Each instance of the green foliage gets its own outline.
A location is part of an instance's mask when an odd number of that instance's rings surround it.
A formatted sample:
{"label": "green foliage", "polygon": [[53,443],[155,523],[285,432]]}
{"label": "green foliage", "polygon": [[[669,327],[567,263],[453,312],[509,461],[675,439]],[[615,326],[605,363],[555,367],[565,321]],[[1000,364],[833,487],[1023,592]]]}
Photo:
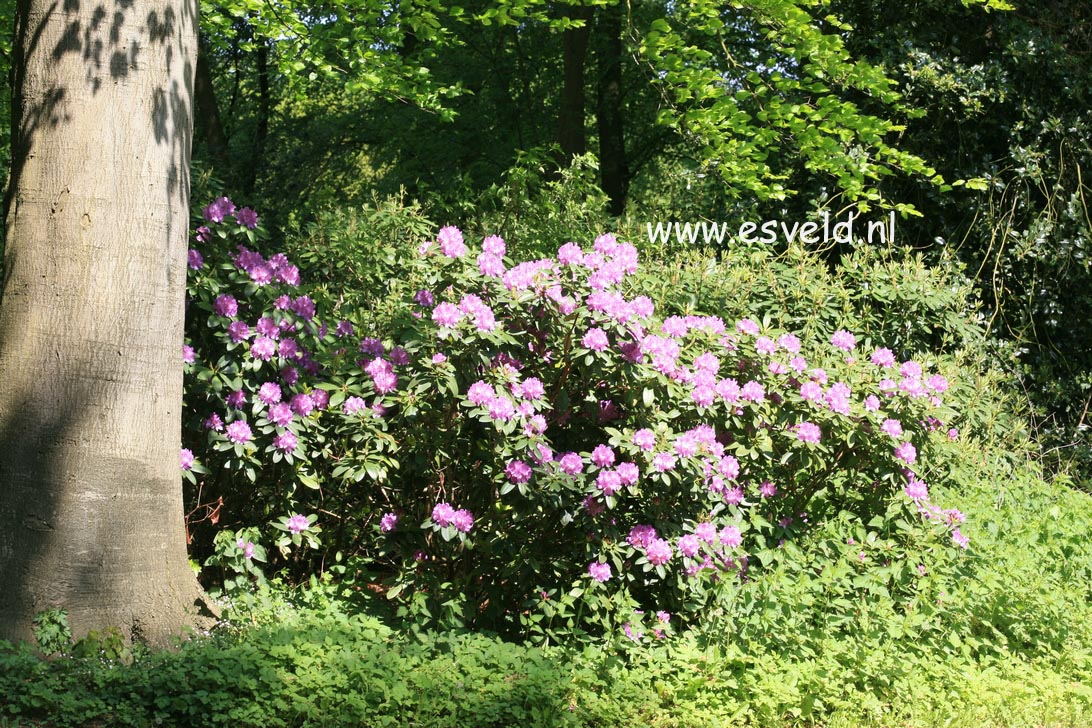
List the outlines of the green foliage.
{"label": "green foliage", "polygon": [[62,652],[71,645],[72,636],[67,619],[67,611],[60,609],[42,611],[34,617],[34,639],[43,654],[52,654]]}
{"label": "green foliage", "polygon": [[520,726],[769,726],[1012,725],[1083,726],[1092,710],[1089,591],[1092,551],[1085,536],[1092,527],[1088,496],[1042,481],[1032,465],[1006,463],[1001,454],[970,443],[952,443],[949,455],[964,463],[955,483],[967,505],[972,552],[953,560],[935,560],[927,572],[892,590],[881,573],[866,574],[856,554],[863,550],[869,559],[886,558],[885,539],[836,520],[813,535],[825,557],[820,566],[797,550],[782,551],[777,563],[726,606],[720,626],[636,650],[631,642],[584,647],[529,648],[480,634],[397,631],[376,617],[347,611],[341,585],[316,583],[307,590],[244,589],[224,609],[231,622],[179,645],[176,652],[136,653],[130,663],[111,662],[89,655],[42,661],[29,648],[0,644],[0,719],[19,726],[44,721],[59,728],[100,723],[121,726],[338,726],[343,725]]}
{"label": "green foliage", "polygon": [[[388,321],[343,305],[336,325],[305,296],[288,297],[297,277],[288,260],[239,248],[230,264],[218,262],[215,240],[261,242],[261,233],[223,222],[205,234],[208,262],[192,280],[191,340],[198,349],[188,390],[193,447],[216,478],[201,482],[225,503],[229,530],[209,564],[251,569],[238,526],[269,524],[281,558],[273,567],[297,575],[338,552],[370,565],[404,614],[421,624],[476,627],[556,641],[621,630],[635,640],[704,620],[704,612],[738,581],[769,566],[778,543],[791,542],[841,512],[865,524],[878,517],[900,549],[919,549],[946,536],[945,510],[902,492],[912,474],[936,471],[929,454],[956,421],[957,411],[939,397],[959,375],[941,350],[958,351],[977,331],[965,318],[960,289],[933,297],[948,281],[915,261],[852,259],[853,270],[869,295],[850,295],[802,248],[780,259],[759,248],[720,261],[706,253],[641,270],[636,248],[601,235],[586,252],[568,242],[556,258],[513,264],[501,239],[487,238],[482,259],[466,252],[461,233],[450,227],[431,240],[341,271],[341,288],[372,291],[386,279]],[[868,360],[888,333],[905,363],[900,394],[885,368],[896,364]],[[372,217],[396,221],[408,211],[378,209]],[[893,319],[882,312],[891,297],[905,303]],[[803,343],[790,333],[805,321],[811,337]],[[316,557],[321,529],[332,539]],[[647,293],[667,305],[660,317]],[[563,453],[577,465],[556,464]],[[847,322],[863,337],[858,347]]]}

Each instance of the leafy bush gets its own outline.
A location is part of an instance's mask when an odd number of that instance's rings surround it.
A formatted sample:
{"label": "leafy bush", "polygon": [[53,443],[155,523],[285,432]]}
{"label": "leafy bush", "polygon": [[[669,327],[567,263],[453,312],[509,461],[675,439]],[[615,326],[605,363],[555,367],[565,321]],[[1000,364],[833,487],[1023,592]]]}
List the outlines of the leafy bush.
{"label": "leafy bush", "polygon": [[[469,625],[550,640],[620,630],[637,642],[694,621],[818,524],[840,517],[865,523],[879,517],[898,567],[882,567],[881,579],[909,589],[915,579],[910,557],[946,533],[964,549],[960,512],[933,504],[923,477],[945,477],[931,462],[936,443],[958,435],[948,424],[956,414],[942,399],[956,373],[946,363],[943,373],[839,329],[828,340],[804,341],[767,319],[726,322],[718,316],[656,316],[653,300],[641,293],[663,282],[641,275],[636,248],[603,234],[588,251],[567,242],[555,257],[513,264],[500,237],[486,237],[480,256],[470,253],[459,230],[448,226],[406,258],[402,280],[421,286],[377,335],[356,339],[353,317],[325,323],[310,296],[289,296],[300,276],[282,254],[266,258],[243,246],[222,263],[214,246],[193,280],[191,310],[202,312],[187,398],[198,457],[187,476],[238,473],[253,483],[243,502],[228,486],[208,477],[241,525],[272,524],[280,559],[302,572],[318,566],[296,547],[332,537],[331,550],[367,559],[407,613],[426,624]],[[257,239],[255,218],[222,199],[205,210],[207,219],[236,221],[199,232],[204,240]],[[211,563],[250,572],[260,544],[242,532],[229,534]]]}
{"label": "leafy bush", "polygon": [[[246,611],[227,610],[232,622],[182,644],[173,652],[137,652],[124,663],[88,654],[42,661],[27,648],[0,643],[0,724],[70,726],[287,726],[425,725],[430,726],[597,726],[604,728],[649,725],[692,728],[729,724],[754,726],[1015,725],[1083,725],[1092,705],[1091,666],[1077,643],[1064,652],[1041,655],[1001,646],[992,657],[969,653],[961,631],[950,631],[959,641],[920,639],[916,631],[883,634],[894,622],[868,623],[882,611],[880,598],[860,601],[856,628],[809,636],[788,647],[785,634],[759,628],[764,619],[775,625],[779,614],[812,609],[787,578],[768,574],[786,590],[776,603],[752,604],[759,612],[730,634],[703,641],[693,635],[619,652],[620,644],[539,648],[507,643],[484,634],[397,632],[366,614],[348,614],[325,585],[291,593],[258,589]],[[1074,627],[1089,616],[1078,590],[1066,590],[1076,609],[1053,617],[1058,627]],[[1062,524],[1085,563],[1091,552],[1072,527],[1089,527],[1088,516],[1075,516]],[[1045,487],[1023,503],[1029,508],[1063,496],[1060,488]],[[1014,554],[1035,537],[1018,533],[1004,548]],[[998,525],[1022,518],[1022,508],[1001,508]],[[1028,524],[1037,527],[1052,518],[1044,509]],[[941,623],[959,607],[937,614]],[[1027,591],[1018,598],[1044,595]]]}

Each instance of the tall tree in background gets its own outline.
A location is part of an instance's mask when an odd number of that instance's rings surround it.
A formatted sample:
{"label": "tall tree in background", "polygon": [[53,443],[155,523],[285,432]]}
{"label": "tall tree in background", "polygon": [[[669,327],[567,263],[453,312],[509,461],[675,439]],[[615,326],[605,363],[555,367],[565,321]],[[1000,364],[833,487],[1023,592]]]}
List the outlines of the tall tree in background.
{"label": "tall tree in background", "polygon": [[179,470],[182,342],[198,3],[194,0],[104,3],[20,0],[17,7],[13,67],[12,165],[6,205],[5,275],[0,303],[0,584],[0,638],[28,638],[37,611],[65,608],[75,635],[113,625],[131,637],[159,643],[185,626],[201,593],[186,558]]}

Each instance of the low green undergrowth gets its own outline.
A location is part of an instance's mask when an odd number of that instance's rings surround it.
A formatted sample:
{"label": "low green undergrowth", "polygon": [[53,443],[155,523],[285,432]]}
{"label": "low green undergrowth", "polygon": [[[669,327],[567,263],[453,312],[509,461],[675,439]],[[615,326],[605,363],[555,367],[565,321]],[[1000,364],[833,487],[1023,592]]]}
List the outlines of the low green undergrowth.
{"label": "low green undergrowth", "polygon": [[[1060,483],[1042,483],[1032,465],[984,456],[971,487],[962,492],[973,548],[949,564],[937,562],[909,600],[850,574],[835,575],[836,554],[809,564],[798,550],[785,551],[778,563],[745,587],[706,630],[640,644],[628,640],[543,648],[510,643],[485,634],[424,632],[404,629],[346,585],[318,584],[304,591],[262,591],[236,600],[224,625],[169,652],[134,651],[132,656],[90,649],[87,642],[45,661],[26,647],[0,646],[0,725],[239,726],[730,726],[1084,726],[1092,712],[1092,547],[1084,536],[1092,527],[1088,497]],[[815,540],[840,535],[835,524],[816,531]]]}

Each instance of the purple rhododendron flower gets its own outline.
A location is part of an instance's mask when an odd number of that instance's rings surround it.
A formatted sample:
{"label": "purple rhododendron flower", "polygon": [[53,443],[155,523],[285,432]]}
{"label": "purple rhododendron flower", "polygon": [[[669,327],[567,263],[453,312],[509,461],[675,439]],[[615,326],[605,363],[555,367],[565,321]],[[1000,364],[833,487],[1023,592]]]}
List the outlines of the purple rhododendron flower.
{"label": "purple rhododendron flower", "polygon": [[694,529],[694,535],[702,541],[711,544],[715,542],[717,537],[716,527],[711,523],[707,522],[703,522],[696,525]]}
{"label": "purple rhododendron flower", "polygon": [[821,385],[813,381],[809,380],[804,382],[800,386],[800,397],[806,401],[813,402],[817,402],[821,400],[823,396],[823,391]]}
{"label": "purple rhododendron flower", "polygon": [[911,466],[916,460],[916,449],[912,443],[908,441],[902,443],[895,448],[895,457],[900,460]]}
{"label": "purple rhododendron flower", "polygon": [[183,345],[183,349],[182,358],[184,363],[194,363],[195,359],[195,352],[192,346],[187,345]]}
{"label": "purple rhododendron flower", "polygon": [[314,410],[314,402],[310,394],[302,393],[292,397],[290,404],[291,410],[296,414],[302,417],[306,417]]}
{"label": "purple rhododendron flower", "polygon": [[398,515],[392,512],[388,512],[383,515],[380,520],[380,531],[383,533],[388,533],[396,529],[399,518]]}
{"label": "purple rhododendron flower", "polygon": [[694,534],[688,534],[678,538],[677,547],[680,553],[687,557],[694,557],[700,552],[700,539]]}
{"label": "purple rhododendron flower", "polygon": [[638,481],[640,473],[638,466],[632,462],[622,462],[617,466],[616,471],[619,477],[621,484],[625,486],[629,486],[633,485]]}
{"label": "purple rhododendron flower", "polygon": [[647,561],[654,565],[662,565],[668,563],[672,557],[673,552],[669,543],[665,539],[656,538],[649,543],[645,550]]}
{"label": "purple rhododendron flower", "polygon": [[300,514],[295,514],[289,518],[286,524],[289,531],[293,534],[298,534],[307,530],[310,526],[308,519],[304,516]]}
{"label": "purple rhododendron flower", "polygon": [[360,341],[359,349],[362,353],[376,357],[384,355],[386,350],[384,345],[380,339],[373,337],[365,337]]}
{"label": "purple rhododendron flower", "polygon": [[242,390],[234,390],[225,397],[225,403],[230,407],[234,409],[241,409],[245,406],[246,400],[246,393]]}
{"label": "purple rhododendron flower", "polygon": [[267,361],[273,357],[277,349],[277,344],[273,339],[263,336],[258,336],[251,345],[250,352],[251,357],[264,361]]}
{"label": "purple rhododendron flower", "polygon": [[437,240],[442,254],[447,257],[452,258],[458,258],[463,256],[467,251],[462,232],[457,228],[453,226],[446,226],[441,228],[437,235]]}
{"label": "purple rhododendron flower", "polygon": [[831,340],[832,345],[839,349],[849,352],[853,351],[856,347],[856,338],[851,332],[843,329],[837,331],[832,335]]}
{"label": "purple rhododendron flower", "polygon": [[745,400],[757,403],[761,402],[765,400],[765,392],[763,387],[758,381],[749,381],[740,389],[740,397]]}
{"label": "purple rhododendron flower", "polygon": [[882,368],[889,368],[894,366],[896,360],[892,351],[886,348],[878,348],[871,356],[871,362],[875,365]]}
{"label": "purple rhododendron flower", "polygon": [[903,433],[903,429],[900,421],[888,418],[884,420],[881,426],[881,430],[885,433],[894,438],[899,438]]}
{"label": "purple rhododendron flower", "polygon": [[298,443],[297,436],[289,430],[274,437],[273,442],[273,446],[278,450],[285,452],[290,452],[295,450]]}
{"label": "purple rhododendron flower", "polygon": [[500,257],[506,255],[506,244],[503,238],[496,235],[492,235],[487,237],[483,240],[482,249],[484,253]]}
{"label": "purple rhododendron flower", "polygon": [[203,257],[201,253],[194,249],[189,249],[187,256],[188,267],[193,270],[197,270],[203,267]]}
{"label": "purple rhododendron flower", "polygon": [[255,325],[256,331],[261,335],[276,339],[280,337],[280,330],[276,323],[272,318],[263,316],[259,319]]}
{"label": "purple rhododendron flower", "polygon": [[479,380],[473,383],[468,390],[467,395],[467,399],[474,404],[479,406],[483,406],[494,400],[496,396],[494,388],[484,381]]}
{"label": "purple rhododendron flower", "polygon": [[528,482],[532,475],[532,469],[530,465],[523,461],[514,460],[509,462],[506,468],[506,475],[509,481],[515,483],[519,484]]}
{"label": "purple rhododendron flower", "polygon": [[759,491],[761,497],[765,498],[774,497],[778,492],[775,484],[767,480],[762,483]]}
{"label": "purple rhododendron flower", "polygon": [[267,382],[262,384],[259,389],[258,396],[259,400],[268,405],[276,404],[281,401],[282,395],[282,390],[278,384],[271,382]]}
{"label": "purple rhododendron flower", "polygon": [[656,438],[652,430],[646,428],[636,431],[633,436],[633,443],[642,450],[646,451],[651,450],[655,446]]}
{"label": "purple rhododendron flower", "polygon": [[458,307],[451,303],[447,302],[443,302],[435,307],[432,314],[432,318],[439,326],[447,328],[452,328],[456,326],[463,317],[463,313]]}
{"label": "purple rhododendron flower", "polygon": [[477,260],[479,271],[484,277],[493,278],[502,278],[506,270],[502,259],[498,256],[487,253],[483,253],[478,256]]}
{"label": "purple rhododendron flower", "polygon": [[516,413],[515,407],[511,400],[503,396],[499,396],[489,401],[487,405],[490,417],[494,420],[505,421],[512,419]]}
{"label": "purple rhododendron flower", "polygon": [[214,310],[218,315],[230,318],[234,318],[238,312],[238,305],[236,299],[232,296],[228,294],[221,294],[214,300]]}
{"label": "purple rhododendron flower", "polygon": [[235,208],[234,204],[227,197],[221,197],[208,205],[203,210],[203,216],[206,221],[216,223],[222,223],[226,215],[234,214]]}
{"label": "purple rhododendron flower", "polygon": [[278,345],[278,353],[281,358],[289,359],[298,358],[301,353],[299,346],[295,340],[291,338],[283,338]]}
{"label": "purple rhododendron flower", "polygon": [[441,502],[436,505],[432,512],[432,521],[441,527],[446,527],[452,525],[455,515],[455,509],[449,504],[445,502]]}
{"label": "purple rhododendron flower", "polygon": [[742,543],[742,536],[741,531],[737,525],[727,525],[720,531],[719,538],[721,544],[729,548],[738,548]]}
{"label": "purple rhododendron flower", "polygon": [[568,242],[561,246],[558,251],[557,258],[558,262],[564,265],[579,265],[583,262],[584,254],[582,250],[576,243]]}
{"label": "purple rhododendron flower", "polygon": [[926,483],[916,478],[911,478],[904,490],[907,496],[914,500],[928,500],[928,489]]}
{"label": "purple rhododendron flower", "polygon": [[652,465],[654,470],[661,472],[673,471],[677,463],[676,457],[668,453],[659,453],[654,456]]}
{"label": "purple rhododendron flower", "polygon": [[602,329],[597,327],[593,327],[586,332],[582,339],[582,344],[585,348],[596,351],[605,351],[609,346],[609,341],[607,333]]}
{"label": "purple rhododendron flower", "polygon": [[713,386],[703,385],[694,388],[691,392],[691,397],[695,404],[701,407],[710,407],[714,402],[716,398],[716,392]]}
{"label": "purple rhododendron flower", "polygon": [[300,296],[292,301],[291,308],[295,313],[305,320],[312,320],[316,312],[316,307],[314,302],[309,296]]}
{"label": "purple rhododendron flower", "polygon": [[803,442],[818,443],[821,438],[821,431],[817,424],[805,421],[798,424],[793,428],[799,440]]}
{"label": "purple rhododendron flower", "polygon": [[193,467],[195,460],[194,456],[191,450],[187,448],[182,448],[180,452],[180,463],[182,469],[188,471]]}
{"label": "purple rhododendron flower", "polygon": [[473,528],[474,522],[474,518],[471,512],[465,509],[460,509],[453,514],[452,521],[452,525],[459,531],[463,533],[468,533]]}
{"label": "purple rhododendron flower", "polygon": [[778,345],[788,353],[796,354],[799,353],[801,346],[801,342],[799,338],[792,334],[783,334],[778,339]]}
{"label": "purple rhododendron flower", "polygon": [[343,402],[343,410],[345,414],[355,414],[367,408],[365,400],[357,396],[350,396]]}
{"label": "purple rhododendron flower", "polygon": [[213,413],[203,422],[206,429],[214,431],[221,431],[223,428],[223,421],[219,414]]}
{"label": "purple rhododendron flower", "polygon": [[230,441],[241,444],[250,441],[252,437],[252,432],[250,427],[244,420],[236,420],[227,425],[226,430],[226,436]]}
{"label": "purple rhododendron flower", "polygon": [[610,564],[605,563],[595,562],[591,562],[588,567],[588,573],[593,579],[601,583],[604,583],[610,579],[612,575]]}
{"label": "purple rhododendron flower", "polygon": [[618,473],[613,470],[602,470],[597,474],[596,485],[606,496],[612,496],[620,490],[622,486],[621,479]]}
{"label": "purple rhododendron flower", "polygon": [[299,286],[301,281],[298,267],[293,264],[277,270],[275,275],[276,280],[286,285],[294,287]]}
{"label": "purple rhododendron flower", "polygon": [[942,393],[948,390],[950,385],[948,381],[944,376],[937,374],[933,375],[927,380],[926,385],[932,390],[938,393]]}
{"label": "purple rhododendron flower", "polygon": [[631,546],[642,549],[646,548],[657,536],[655,528],[650,525],[638,525],[633,527],[627,537],[627,541]]}
{"label": "purple rhododendron flower", "polygon": [[903,363],[900,367],[899,372],[902,377],[917,379],[921,378],[923,371],[921,365],[913,360],[910,360]]}
{"label": "purple rhododendron flower", "polygon": [[751,335],[758,334],[760,330],[758,325],[752,320],[748,318],[744,318],[737,323],[736,329],[739,333]]}
{"label": "purple rhododendron flower", "polygon": [[284,427],[291,423],[293,419],[293,411],[288,403],[281,402],[270,407],[268,414],[269,420],[280,426]]}
{"label": "purple rhododendron flower", "polygon": [[591,461],[597,466],[601,468],[609,467],[614,464],[616,457],[612,448],[605,444],[600,444],[591,452]]}
{"label": "purple rhododendron flower", "polygon": [[521,386],[521,394],[524,399],[535,401],[543,398],[545,391],[543,384],[538,378],[532,377],[525,380]]}
{"label": "purple rhododendron flower", "polygon": [[238,223],[239,224],[249,229],[255,229],[258,224],[258,216],[256,212],[250,208],[244,207],[235,212],[235,218]]}
{"label": "purple rhododendron flower", "polygon": [[583,461],[580,455],[574,452],[567,452],[560,457],[559,462],[559,466],[562,472],[574,476],[580,474],[583,468]]}
{"label": "purple rhododendron flower", "polygon": [[249,560],[253,557],[255,550],[255,546],[252,542],[239,538],[236,544],[239,549],[243,551],[244,558]]}
{"label": "purple rhododendron flower", "polygon": [[233,343],[239,343],[249,338],[250,332],[250,327],[244,322],[240,320],[237,320],[228,325],[228,331],[230,338]]}
{"label": "purple rhododendron flower", "polygon": [[739,476],[741,469],[738,461],[733,455],[724,455],[719,460],[717,464],[717,468],[720,475],[729,480],[734,480]]}

